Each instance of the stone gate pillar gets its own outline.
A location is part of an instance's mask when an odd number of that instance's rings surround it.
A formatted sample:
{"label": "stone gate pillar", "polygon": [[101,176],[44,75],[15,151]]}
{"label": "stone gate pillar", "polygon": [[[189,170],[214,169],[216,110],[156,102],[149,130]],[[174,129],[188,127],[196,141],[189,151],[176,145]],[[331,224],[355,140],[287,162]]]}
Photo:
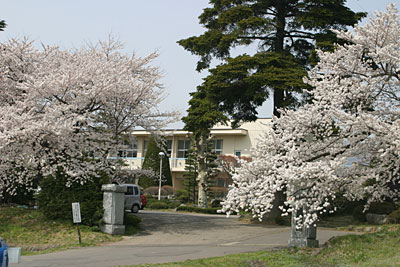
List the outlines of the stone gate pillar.
{"label": "stone gate pillar", "polygon": [[102,227],[102,232],[114,235],[115,234],[124,234],[125,230],[125,225],[123,225],[124,215],[124,207],[126,187],[124,187],[114,184],[106,184],[102,185],[103,197],[104,217],[103,215],[104,224]]}
{"label": "stone gate pillar", "polygon": [[294,218],[298,215],[299,215],[299,212],[294,211],[292,212],[291,225],[291,235],[289,241],[288,240],[289,247],[317,247],[319,246],[319,242],[320,241],[316,240],[316,235],[317,227],[313,225],[311,225],[307,227],[303,225],[302,228],[298,229],[296,227],[296,222]]}

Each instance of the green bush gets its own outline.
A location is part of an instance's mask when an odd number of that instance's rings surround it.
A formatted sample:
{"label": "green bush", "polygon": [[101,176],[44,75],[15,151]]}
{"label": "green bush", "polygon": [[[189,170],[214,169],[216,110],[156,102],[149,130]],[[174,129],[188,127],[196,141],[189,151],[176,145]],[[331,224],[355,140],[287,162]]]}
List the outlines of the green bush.
{"label": "green bush", "polygon": [[140,227],[139,225],[141,221],[141,218],[131,213],[125,213],[124,216],[125,234],[123,235],[133,235],[138,233],[140,229]]}
{"label": "green bush", "polygon": [[38,181],[40,180],[40,176],[38,176],[32,180],[32,182],[28,188],[23,184],[18,183],[19,178],[21,178],[19,172],[22,170],[19,168],[11,170],[6,170],[3,174],[11,179],[12,177],[14,181],[10,187],[15,189],[14,193],[10,194],[5,188],[1,193],[2,197],[0,199],[0,203],[13,204],[32,206],[36,205],[35,204],[35,191],[30,188],[38,188]]}
{"label": "green bush", "polygon": [[367,213],[384,214],[389,214],[393,211],[395,210],[395,204],[391,202],[383,202],[381,203],[372,203]]}
{"label": "green bush", "polygon": [[[143,190],[145,194],[154,196],[158,196],[159,187],[157,186],[153,186],[149,187]],[[163,196],[168,195],[166,189],[165,191],[162,187],[161,190],[161,195]]]}
{"label": "green bush", "polygon": [[148,209],[169,209],[169,207],[168,203],[161,201],[157,202],[152,202],[145,207]]}
{"label": "green bush", "polygon": [[174,209],[180,206],[182,204],[179,202],[173,201],[169,201],[171,202],[168,202],[168,205],[170,209]]}
{"label": "green bush", "polygon": [[182,203],[188,202],[189,198],[188,200],[188,194],[187,190],[184,190],[180,189],[182,190],[177,190],[175,195],[177,200],[178,200]]}
{"label": "green bush", "polygon": [[35,204],[35,199],[34,192],[35,191],[26,189],[25,186],[19,185],[17,185],[15,194],[11,195],[5,190],[3,191],[2,196],[3,196],[1,200],[0,199],[0,203],[4,203],[11,204],[9,203],[21,205],[34,206]]}
{"label": "green bush", "polygon": [[363,211],[364,209],[364,205],[360,205],[356,207],[355,207],[352,214],[354,219],[360,222],[365,222],[366,220],[366,215]]}
{"label": "green bush", "polygon": [[215,199],[213,199],[210,203],[211,208],[220,208],[222,207],[221,200]]}
{"label": "green bush", "polygon": [[221,208],[204,208],[189,206],[179,206],[178,208],[177,206],[177,211],[181,211],[194,212],[198,213],[213,214],[220,214],[225,215],[224,213],[220,213],[216,212]]}
{"label": "green bush", "polygon": [[100,224],[102,220],[104,212],[103,209],[103,194],[101,190],[101,185],[108,182],[108,178],[105,174],[93,179],[82,185],[79,183],[72,183],[70,187],[66,187],[67,179],[66,175],[59,169],[54,175],[43,178],[40,184],[41,190],[38,196],[38,202],[40,209],[47,218],[52,219],[63,219],[72,221],[72,202],[79,202],[80,204],[82,224],[91,226]]}
{"label": "green bush", "polygon": [[353,209],[353,218],[358,221],[363,222],[367,221],[366,220],[366,214],[369,213],[381,214],[381,215],[385,214],[389,214],[393,211],[395,210],[395,204],[391,202],[385,201],[386,202],[376,203],[371,203],[371,204],[368,210],[364,213],[362,212],[364,209],[364,205],[360,205]]}
{"label": "green bush", "polygon": [[158,201],[158,199],[154,198],[149,198],[147,204],[145,208],[148,209],[174,209],[180,205],[180,202],[167,200],[162,200]]}
{"label": "green bush", "polygon": [[165,193],[165,195],[173,195],[175,191],[172,186],[167,185],[163,185],[165,186],[162,186],[162,191],[166,192]]}
{"label": "green bush", "polygon": [[138,226],[140,224],[141,220],[141,218],[139,216],[131,214],[132,213],[125,213],[124,218],[124,225]]}
{"label": "green bush", "polygon": [[400,207],[397,208],[397,209],[392,212],[388,215],[388,223],[399,224],[400,224]]}

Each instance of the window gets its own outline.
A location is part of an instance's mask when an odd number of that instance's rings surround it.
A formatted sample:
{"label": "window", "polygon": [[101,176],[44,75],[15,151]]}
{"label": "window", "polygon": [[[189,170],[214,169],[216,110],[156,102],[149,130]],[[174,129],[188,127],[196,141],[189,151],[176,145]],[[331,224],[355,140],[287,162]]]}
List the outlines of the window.
{"label": "window", "polygon": [[131,158],[136,158],[137,156],[137,143],[133,143],[128,146],[128,149],[125,150],[125,153],[126,157]]}
{"label": "window", "polygon": [[223,146],[223,140],[221,139],[215,139],[217,140],[212,140],[211,142],[211,146],[212,152],[214,152],[217,156],[222,154]]}
{"label": "window", "polygon": [[125,195],[137,195],[139,194],[139,190],[137,186],[127,186],[127,192],[126,190]]}
{"label": "window", "polygon": [[187,152],[190,147],[190,140],[178,140],[178,152],[177,157],[180,158],[187,158]]}
{"label": "window", "polygon": [[235,156],[240,157],[241,157],[241,151],[240,150],[236,150],[235,152]]}
{"label": "window", "polygon": [[126,190],[125,195],[133,195],[133,187],[132,186],[128,186],[127,188],[127,192]]}
{"label": "window", "polygon": [[118,157],[123,158],[133,158],[137,157],[137,144],[136,142],[130,143],[127,141],[125,141],[124,144],[125,149],[118,150]]}
{"label": "window", "polygon": [[167,140],[167,156],[170,158],[172,154],[172,140]]}

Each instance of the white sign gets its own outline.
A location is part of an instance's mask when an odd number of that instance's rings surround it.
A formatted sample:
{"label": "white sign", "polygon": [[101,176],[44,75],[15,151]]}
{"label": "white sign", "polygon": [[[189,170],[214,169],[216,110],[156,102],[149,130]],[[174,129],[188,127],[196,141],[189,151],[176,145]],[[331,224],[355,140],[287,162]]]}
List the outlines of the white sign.
{"label": "white sign", "polygon": [[74,202],[76,203],[72,203],[73,222],[74,223],[81,223],[81,219],[80,206],[79,202]]}

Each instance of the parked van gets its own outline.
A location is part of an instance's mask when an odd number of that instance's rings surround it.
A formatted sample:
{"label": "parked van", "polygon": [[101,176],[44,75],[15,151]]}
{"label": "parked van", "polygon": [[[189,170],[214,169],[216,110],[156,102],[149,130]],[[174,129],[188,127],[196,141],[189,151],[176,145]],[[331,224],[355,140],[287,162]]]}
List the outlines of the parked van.
{"label": "parked van", "polygon": [[140,194],[141,196],[141,191],[139,186],[134,184],[121,184],[120,186],[126,187],[128,189],[125,193],[125,209],[131,210],[133,213],[137,213],[141,208],[142,210],[142,204]]}

